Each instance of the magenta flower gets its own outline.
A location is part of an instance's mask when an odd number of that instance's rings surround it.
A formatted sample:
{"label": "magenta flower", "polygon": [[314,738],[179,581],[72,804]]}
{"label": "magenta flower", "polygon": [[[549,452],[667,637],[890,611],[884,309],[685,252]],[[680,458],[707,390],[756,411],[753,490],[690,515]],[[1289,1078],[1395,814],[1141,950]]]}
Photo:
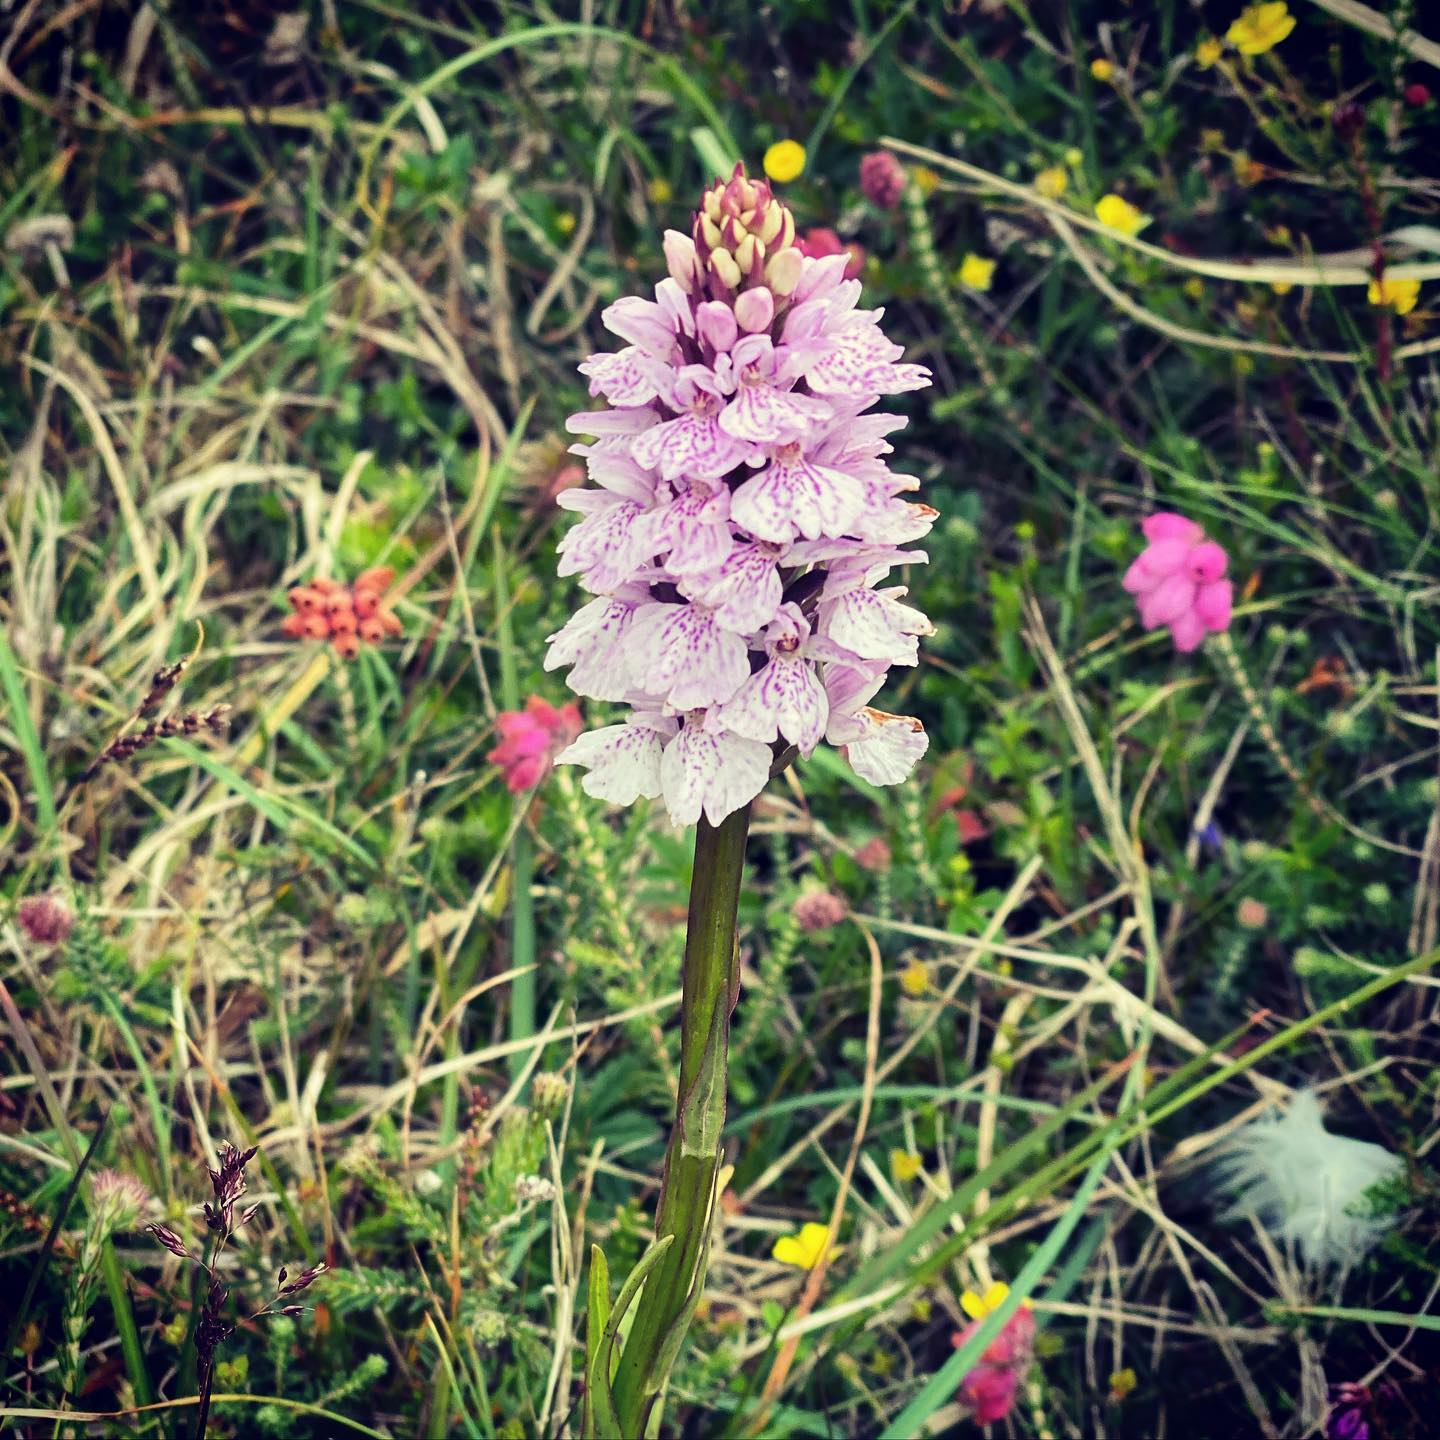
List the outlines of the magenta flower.
{"label": "magenta flower", "polygon": [[58,891],[25,897],[18,903],[17,918],[21,929],[32,942],[38,945],[59,945],[68,938],[75,923],[74,913],[65,899]]}
{"label": "magenta flower", "polygon": [[608,408],[571,416],[592,485],[559,497],[580,519],[560,543],[560,569],[596,596],[551,637],[545,668],[567,667],[575,693],[629,704],[630,718],[580,736],[555,758],[584,767],[586,792],[620,805],[660,796],[676,824],[721,820],[754,800],[789,747],[808,755],[823,739],[844,748],[858,774],[877,784],[906,778],[928,744],[920,722],[868,708],[892,664],[917,664],[917,642],[932,626],[895,585],[876,588],[893,566],[925,561],[924,551],[900,549],[928,533],[937,512],[903,498],[918,482],[888,469],[889,435],[905,423],[903,417],[870,410],[881,397],[927,385],[930,376],[882,334],[879,312],[858,309],[861,286],[846,276],[849,255],[805,256],[787,208],[739,168],[705,193],[690,236],[668,231],[664,246],[668,273],[649,300],[631,296],[610,306],[601,318],[625,346],[587,359],[580,368]]}
{"label": "magenta flower", "polygon": [[857,243],[843,241],[835,231],[828,227],[813,227],[797,238],[796,246],[804,256],[811,258],[823,258],[834,255],[844,254],[848,257],[844,278],[852,279],[858,276],[863,268],[866,257],[865,249]]}
{"label": "magenta flower", "polygon": [[1198,524],[1172,512],[1157,512],[1142,523],[1148,545],[1127,571],[1122,582],[1125,589],[1137,597],[1142,624],[1147,631],[1168,625],[1177,650],[1188,653],[1198,647],[1206,633],[1226,631],[1232,614],[1232,584],[1224,577],[1229,559],[1220,545],[1208,539]]}
{"label": "magenta flower", "polygon": [[882,209],[894,209],[903,197],[907,183],[905,170],[896,157],[888,151],[876,151],[862,157],[859,168],[859,181],[862,192],[871,203]]}
{"label": "magenta flower", "polygon": [[577,704],[570,702],[558,710],[539,696],[531,696],[523,711],[500,712],[496,718],[496,728],[502,738],[486,757],[502,770],[507,788],[513,795],[532,788],[544,778],[558,753],[568,747],[580,732],[582,724]]}
{"label": "magenta flower", "polygon": [[[959,1387],[959,1397],[971,1407],[976,1423],[987,1425],[1004,1418],[1012,1407],[1033,1360],[1035,1336],[1034,1314],[1026,1303],[1016,1310],[984,1351],[978,1363],[966,1374]],[[952,1343],[958,1350],[974,1335],[989,1314],[1002,1303],[1008,1294],[1008,1287],[996,1283],[982,1298],[967,1290],[961,1303],[973,1319],[965,1329],[952,1335]]]}

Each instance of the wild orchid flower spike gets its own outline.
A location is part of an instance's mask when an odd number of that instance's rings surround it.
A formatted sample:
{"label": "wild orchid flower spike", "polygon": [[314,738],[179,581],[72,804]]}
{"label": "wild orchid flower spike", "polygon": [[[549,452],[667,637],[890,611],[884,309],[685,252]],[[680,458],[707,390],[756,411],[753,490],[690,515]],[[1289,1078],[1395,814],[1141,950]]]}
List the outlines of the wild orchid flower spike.
{"label": "wild orchid flower spike", "polygon": [[933,627],[886,578],[895,566],[927,559],[909,546],[929,531],[936,511],[901,498],[918,484],[884,463],[903,417],[870,409],[884,396],[927,386],[930,375],[883,335],[880,312],[857,308],[862,287],[844,275],[850,256],[806,257],[797,244],[794,218],[767,185],[739,167],[704,193],[690,233],[665,235],[667,274],[649,298],[620,299],[601,318],[624,346],[580,366],[604,407],[570,417],[592,486],[563,493],[558,502],[582,517],[560,543],[560,567],[594,596],[551,638],[545,668],[567,667],[573,692],[630,707],[621,721],[579,736],[556,760],[584,767],[583,789],[617,805],[661,796],[673,822],[698,825],[681,992],[679,1093],[644,1284],[609,1393],[606,1365],[592,1362],[587,1436],[605,1421],[622,1435],[653,1433],[667,1375],[702,1290],[720,1175],[730,1015],[739,986],[735,927],[750,806],[777,766],[826,742],[844,749],[858,775],[879,784],[903,781],[927,748],[920,722],[869,707],[892,665],[916,665],[918,640]]}
{"label": "wild orchid flower spike", "polygon": [[901,417],[870,409],[881,397],[928,385],[928,370],[908,363],[880,328],[881,312],[859,309],[860,284],[845,278],[846,256],[813,259],[800,254],[793,217],[764,181],[736,172],[704,193],[689,236],[668,231],[663,245],[669,274],[648,299],[624,298],[604,311],[604,324],[626,344],[579,367],[607,408],[570,417],[593,485],[561,494],[558,503],[583,517],[561,542],[560,568],[597,596],[551,638],[546,668],[570,666],[569,686],[580,695],[629,703],[631,719],[582,736],[557,758],[586,768],[583,789],[616,803],[661,796],[674,822],[720,822],[755,799],[787,746],[808,755],[823,738],[845,749],[858,773],[875,783],[896,784],[908,775],[928,743],[919,722],[868,708],[891,666],[917,664],[917,638],[931,633],[930,621],[881,580],[894,564],[925,561],[924,551],[899,549],[928,533],[936,512],[901,498],[916,482],[884,464]]}

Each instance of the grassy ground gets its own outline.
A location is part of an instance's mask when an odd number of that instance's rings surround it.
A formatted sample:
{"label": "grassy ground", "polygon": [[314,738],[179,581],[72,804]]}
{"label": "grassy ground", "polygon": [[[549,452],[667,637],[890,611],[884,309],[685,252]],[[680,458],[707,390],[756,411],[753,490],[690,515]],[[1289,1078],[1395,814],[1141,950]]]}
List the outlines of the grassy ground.
{"label": "grassy ground", "polygon": [[[608,812],[561,772],[516,801],[487,762],[496,711],[565,694],[542,648],[578,601],[554,570],[566,436],[603,305],[661,274],[660,241],[718,166],[794,136],[809,160],[784,195],[802,221],[863,245],[867,294],[937,385],[912,401],[900,459],[943,517],[910,581],[939,632],[887,694],[933,737],[919,776],[881,793],[821,753],[771,785],[752,829],[725,1192],[707,1293],[672,1386],[668,1424],[685,1435],[975,1433],[945,1376],[963,1291],[1001,1278],[1034,1294],[1040,1356],[1009,1426],[1028,1435],[1305,1435],[1324,1428],[1329,1386],[1367,1384],[1372,1435],[1424,1436],[1437,1400],[1434,958],[1440,912],[1436,369],[1440,250],[1435,44],[1339,0],[1295,4],[1296,30],[1266,55],[1196,62],[1238,5],[784,3],[751,8],[610,1],[583,9],[333,0],[302,8],[18,2],[0,23],[0,1000],[0,1293],[14,1301],[0,1422],[20,1433],[187,1433],[196,1403],[197,1273],[127,1222],[108,1238],[79,1166],[135,1176],[154,1218],[198,1251],[221,1145],[258,1146],[244,1203],[260,1207],[218,1261],[236,1329],[219,1350],[212,1433],[520,1436],[577,1433],[590,1244],[623,1277],[643,1252],[669,1117],[689,843],[650,811]],[[1378,1202],[1399,1222],[1343,1275],[1305,1267],[1258,1226],[1225,1222],[1210,1161],[1235,1129],[1306,1085],[1321,1089],[1334,1127],[1404,1156],[1406,1180]],[[1228,548],[1240,602],[1229,636],[1186,658],[1140,628],[1119,579],[1154,508],[1185,511]],[[392,565],[404,633],[349,662],[281,632],[292,585]],[[229,714],[86,772],[169,665],[189,659],[155,714]],[[912,173],[908,201],[882,212],[860,196],[858,158],[890,141]],[[770,1256],[777,1237],[828,1220],[840,1245],[818,1287]],[[1379,242],[1429,276],[1409,314],[1366,302]],[[79,914],[64,945],[39,945],[15,923],[19,900],[55,889]],[[1113,191],[1153,218],[1133,242],[1093,225],[1094,202]],[[301,1315],[248,1319],[296,1272],[325,1261]],[[842,897],[851,918],[821,933],[800,928],[794,901],[817,888]],[[987,291],[960,283],[966,254],[999,261]]]}

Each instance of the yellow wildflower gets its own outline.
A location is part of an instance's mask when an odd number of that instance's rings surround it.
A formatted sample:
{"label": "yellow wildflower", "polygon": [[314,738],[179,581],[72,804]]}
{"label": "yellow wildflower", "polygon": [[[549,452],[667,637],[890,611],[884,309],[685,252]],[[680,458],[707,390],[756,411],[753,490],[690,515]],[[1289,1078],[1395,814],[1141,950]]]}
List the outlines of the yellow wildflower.
{"label": "yellow wildflower", "polygon": [[1371,305],[1387,307],[1397,315],[1405,315],[1415,308],[1420,288],[1420,280],[1386,277],[1378,280],[1370,280],[1367,297]]}
{"label": "yellow wildflower", "polygon": [[1206,69],[1210,68],[1219,61],[1223,53],[1223,45],[1219,40],[1213,37],[1207,37],[1197,44],[1195,52],[1195,59],[1199,68]]}
{"label": "yellow wildflower", "polygon": [[1101,223],[1126,235],[1135,235],[1150,223],[1150,218],[1121,196],[1112,192],[1103,196],[1095,206],[1095,214]]}
{"label": "yellow wildflower", "polygon": [[1257,55],[1267,52],[1286,38],[1294,28],[1296,23],[1283,0],[1270,0],[1272,2],[1248,5],[1228,29],[1226,39],[1245,55]]}
{"label": "yellow wildflower", "polygon": [[939,184],[940,178],[937,172],[927,166],[916,166],[911,169],[911,179],[923,196],[928,196],[934,192]]}
{"label": "yellow wildflower", "polygon": [[895,1147],[890,1153],[890,1164],[892,1173],[896,1180],[903,1183],[915,1179],[922,1169],[922,1158],[918,1153],[906,1151]]}
{"label": "yellow wildflower", "polygon": [[958,271],[958,280],[962,286],[979,291],[988,291],[991,287],[994,271],[997,264],[996,260],[979,256],[973,253],[967,253]]}
{"label": "yellow wildflower", "polygon": [[567,211],[559,214],[556,218],[556,227],[562,235],[569,235],[575,230],[577,222],[576,215]]}
{"label": "yellow wildflower", "polygon": [[1065,193],[1068,185],[1068,175],[1065,167],[1056,165],[1044,168],[1035,176],[1034,185],[1039,194],[1047,198],[1058,199]]}
{"label": "yellow wildflower", "polygon": [[773,144],[765,151],[762,163],[765,174],[772,180],[782,184],[800,177],[805,167],[806,155],[804,147],[792,139],[784,139]]}
{"label": "yellow wildflower", "polygon": [[1137,1377],[1133,1368],[1128,1367],[1113,1373],[1109,1378],[1110,1398],[1116,1402],[1123,1401],[1136,1387],[1138,1383]]}
{"label": "yellow wildflower", "polygon": [[917,959],[910,962],[900,974],[900,986],[909,996],[918,997],[924,995],[929,986],[929,972],[925,964]]}
{"label": "yellow wildflower", "polygon": [[1065,163],[1073,169],[1077,169],[1082,165],[1084,158],[1083,152],[1077,147],[1069,147],[1066,151],[1064,157]]}
{"label": "yellow wildflower", "polygon": [[673,191],[669,182],[663,177],[658,176],[653,178],[648,182],[647,189],[648,198],[653,204],[660,205],[668,203],[673,197]]}
{"label": "yellow wildflower", "polygon": [[1282,296],[1288,294],[1293,288],[1293,282],[1276,280],[1272,282],[1270,287],[1275,295]]}
{"label": "yellow wildflower", "polygon": [[1089,68],[1092,76],[1096,81],[1107,82],[1113,79],[1116,69],[1114,62],[1105,57],[1100,57],[1091,61]]}
{"label": "yellow wildflower", "polygon": [[1192,276],[1185,281],[1182,287],[1183,292],[1190,298],[1194,300],[1202,299],[1205,293],[1203,281],[1197,276]]}
{"label": "yellow wildflower", "polygon": [[[1009,1286],[1001,1282],[993,1282],[982,1296],[968,1289],[961,1295],[961,1305],[967,1315],[973,1320],[980,1320],[999,1309],[1009,1297]],[[1022,1308],[1032,1308],[1031,1303],[1028,1298],[1021,1301]]]}
{"label": "yellow wildflower", "polygon": [[807,1222],[797,1235],[783,1236],[776,1240],[772,1250],[772,1257],[780,1263],[797,1267],[808,1271],[814,1269],[831,1251],[829,1226],[815,1222]]}

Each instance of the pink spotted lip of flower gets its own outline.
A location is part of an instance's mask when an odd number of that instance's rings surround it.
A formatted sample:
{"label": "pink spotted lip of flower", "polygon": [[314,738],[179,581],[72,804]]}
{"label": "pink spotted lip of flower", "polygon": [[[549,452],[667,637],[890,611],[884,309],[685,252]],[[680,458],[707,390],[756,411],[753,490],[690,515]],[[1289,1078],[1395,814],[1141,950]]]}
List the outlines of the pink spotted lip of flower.
{"label": "pink spotted lip of flower", "polygon": [[1123,588],[1136,596],[1144,629],[1151,630],[1167,625],[1177,650],[1187,653],[1196,649],[1207,633],[1224,632],[1230,623],[1233,599],[1231,582],[1224,578],[1229,559],[1220,545],[1208,539],[1198,524],[1172,512],[1158,512],[1143,521],[1142,530],[1149,543],[1123,577]]}
{"label": "pink spotted lip of flower", "polygon": [[933,628],[900,586],[884,583],[894,567],[927,559],[910,545],[929,531],[936,512],[904,498],[918,483],[885,463],[903,416],[871,409],[881,397],[928,386],[930,376],[882,333],[879,311],[859,309],[861,285],[845,276],[849,255],[802,255],[791,214],[767,186],[739,168],[704,194],[690,235],[666,232],[667,274],[649,299],[627,296],[601,317],[622,348],[589,357],[580,368],[603,407],[570,417],[591,484],[558,497],[580,520],[561,540],[559,568],[594,595],[550,640],[546,669],[569,667],[568,684],[578,694],[629,705],[627,718],[576,738],[556,759],[584,767],[586,792],[620,805],[661,796],[675,824],[720,820],[757,797],[779,756],[829,743],[842,749],[862,779],[894,784],[907,777],[928,744],[920,722],[870,707],[891,665],[916,665],[918,640]]}
{"label": "pink spotted lip of flower", "polygon": [[517,794],[536,786],[549,771],[556,755],[570,745],[582,728],[578,706],[572,702],[557,709],[538,696],[531,696],[523,711],[502,712],[496,716],[496,728],[502,738],[486,757],[501,769],[509,793]]}

